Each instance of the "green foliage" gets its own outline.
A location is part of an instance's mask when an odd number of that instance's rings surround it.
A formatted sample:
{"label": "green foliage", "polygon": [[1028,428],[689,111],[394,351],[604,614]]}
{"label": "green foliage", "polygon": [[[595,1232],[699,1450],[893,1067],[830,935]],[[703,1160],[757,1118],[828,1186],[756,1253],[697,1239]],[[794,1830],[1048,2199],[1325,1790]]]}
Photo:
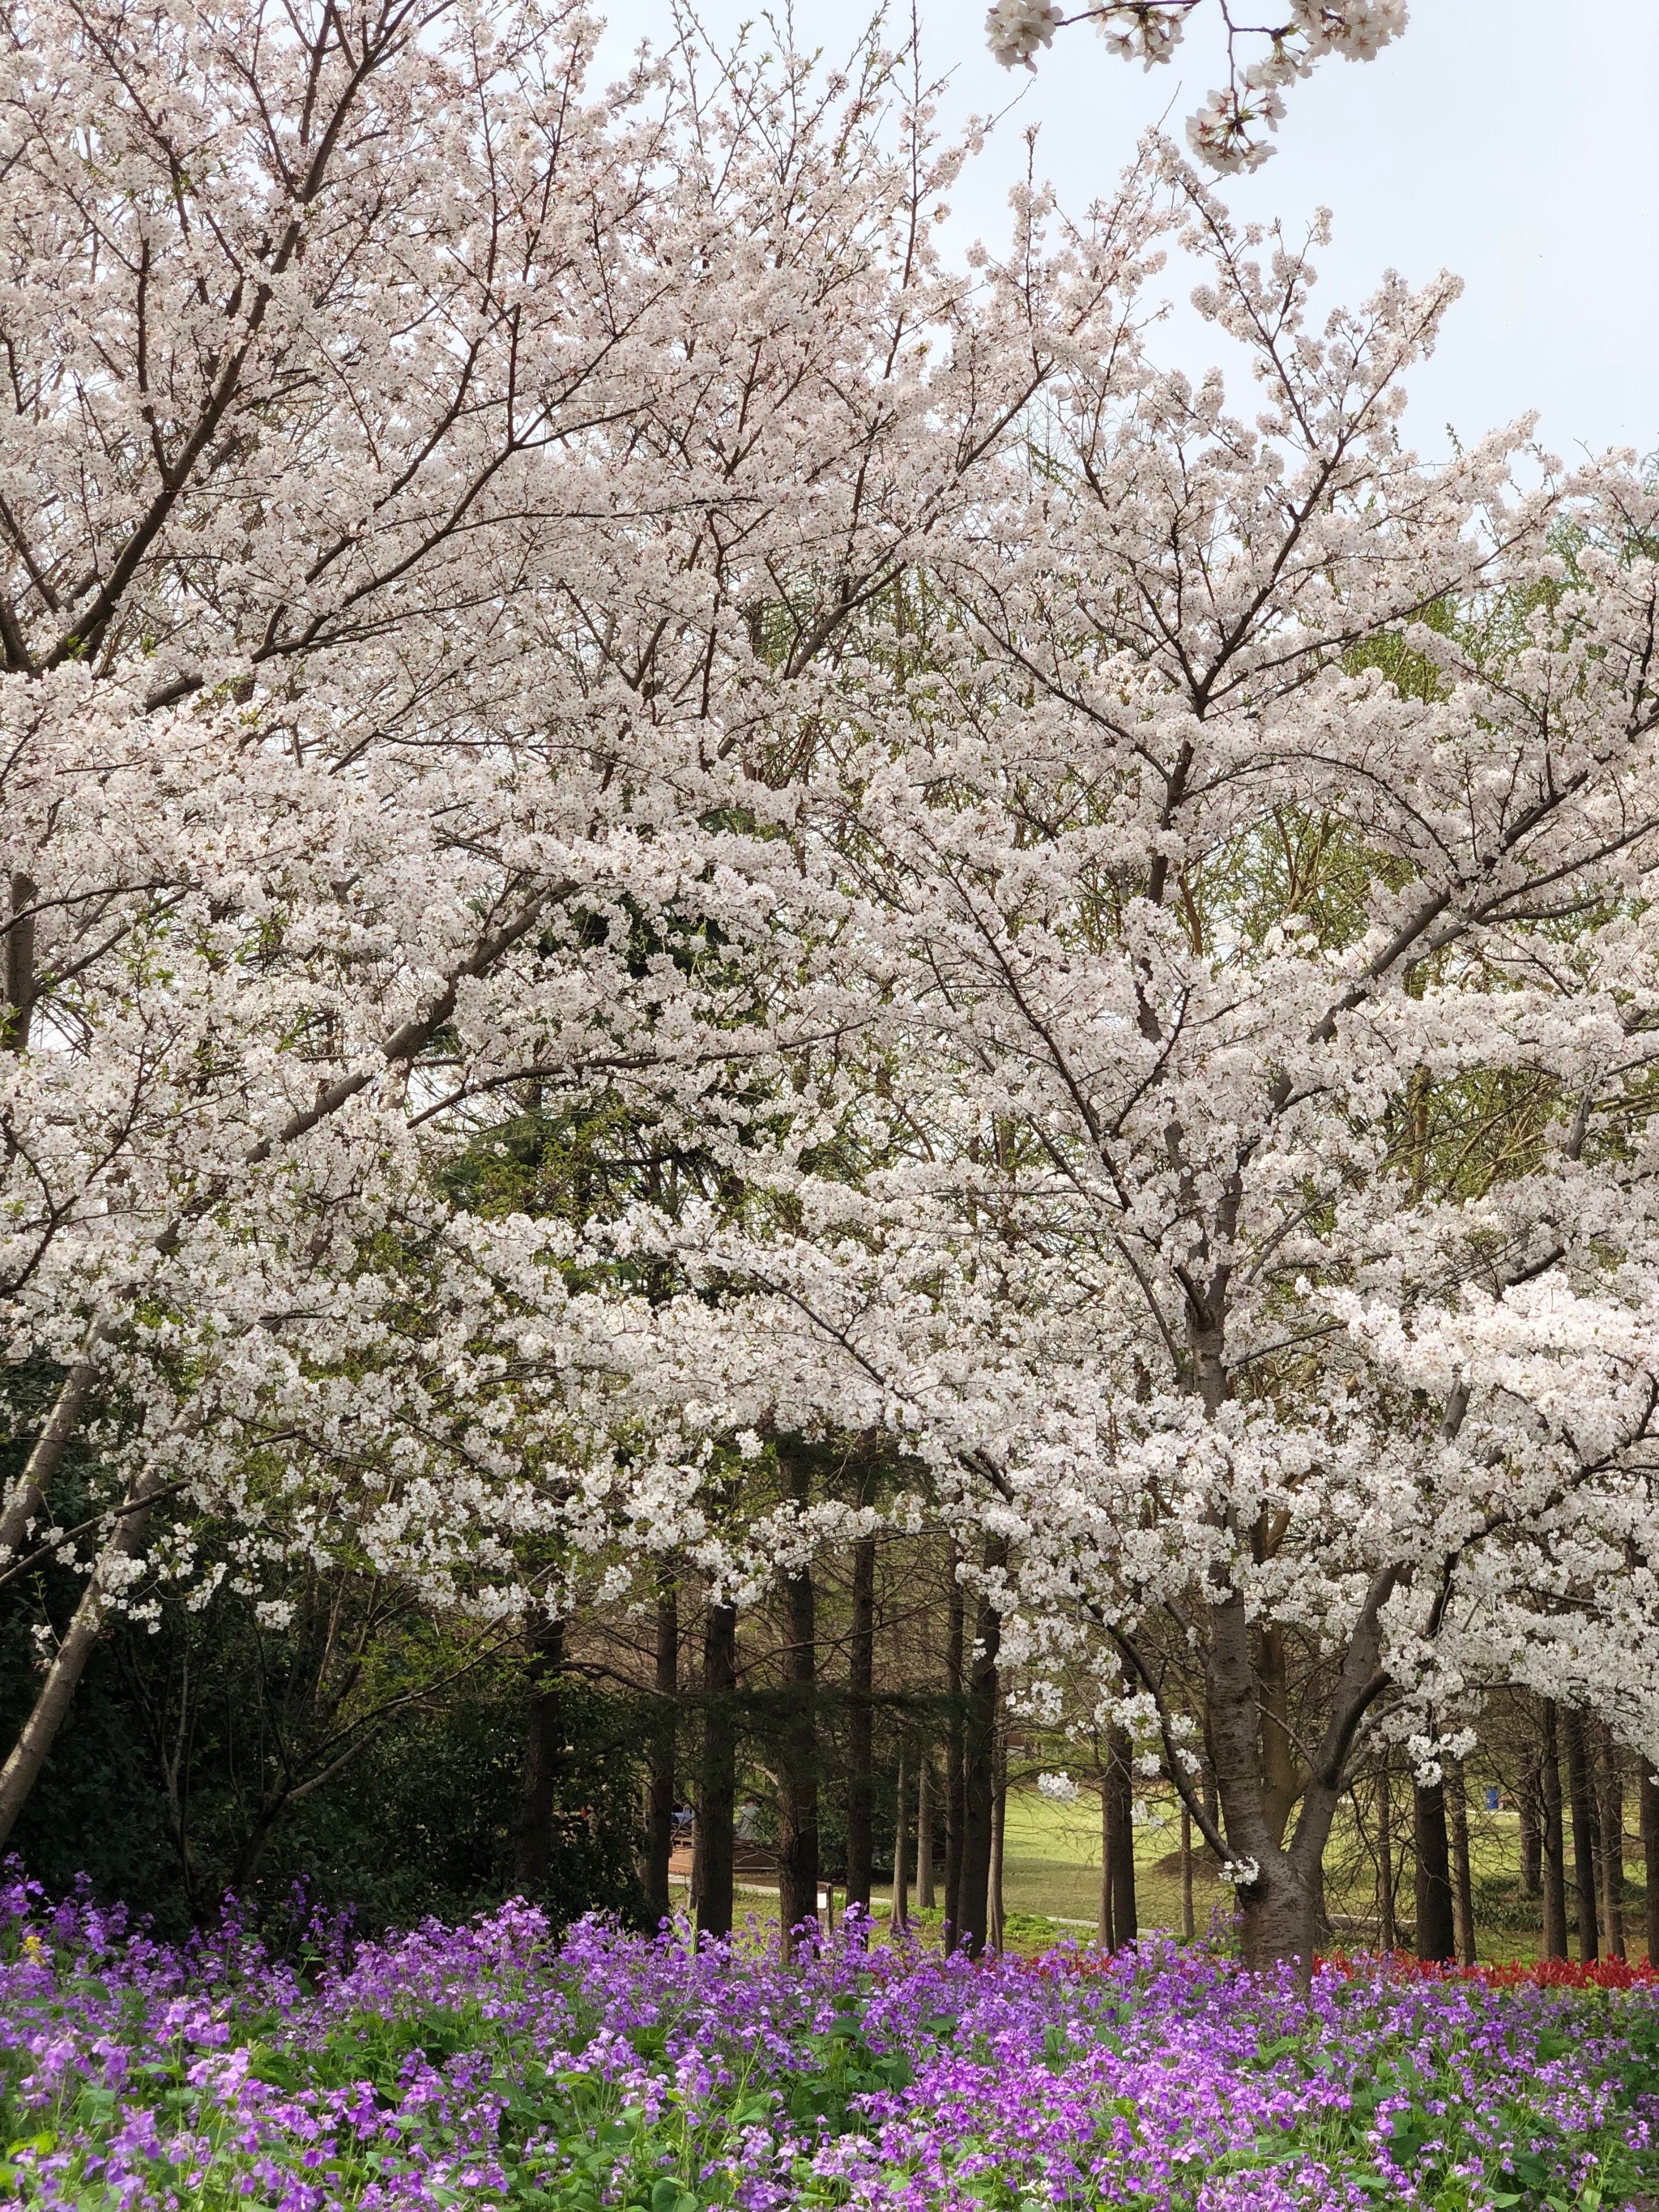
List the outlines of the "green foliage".
{"label": "green foliage", "polygon": [[[198,1613],[168,1607],[155,1632],[126,1624],[98,1652],[15,1834],[15,1846],[34,1877],[61,1892],[85,1875],[97,1895],[124,1899],[171,1935],[213,1915],[228,1890],[267,1919],[282,1919],[297,1887],[325,1907],[352,1908],[366,1929],[409,1924],[431,1913],[458,1918],[515,1891],[514,1851],[528,1713],[524,1670],[512,1652],[469,1656],[420,1621],[368,1613],[361,1666],[330,1668],[314,1620],[301,1613],[285,1628],[262,1627],[251,1601],[222,1589]],[[557,1925],[597,1908],[636,1921],[644,1911],[635,1868],[642,1729],[635,1701],[565,1676],[557,1691],[566,1753],[555,1796],[553,1873],[538,1899]],[[0,1621],[0,1724],[15,1729],[33,1692],[30,1620],[15,1607]]]}
{"label": "green foliage", "polygon": [[[368,1927],[406,1926],[431,1913],[451,1919],[497,1902],[518,1888],[514,1857],[527,1714],[522,1684],[509,1678],[407,1717],[386,1732],[336,1786],[301,1808],[279,1838],[260,1885],[262,1897],[281,1897],[302,1880],[325,1905],[352,1907]],[[590,1911],[606,1911],[639,1924],[646,1911],[636,1871],[640,1728],[635,1704],[567,1676],[560,1686],[561,1717],[568,1749],[556,1796],[552,1872],[534,1899],[559,1927]]]}

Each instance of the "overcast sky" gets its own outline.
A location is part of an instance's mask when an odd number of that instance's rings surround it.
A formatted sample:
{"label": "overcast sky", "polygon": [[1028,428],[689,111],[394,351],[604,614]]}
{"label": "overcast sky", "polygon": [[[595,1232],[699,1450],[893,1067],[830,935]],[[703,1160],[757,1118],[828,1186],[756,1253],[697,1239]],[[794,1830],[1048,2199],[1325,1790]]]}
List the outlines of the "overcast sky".
{"label": "overcast sky", "polygon": [[[1425,453],[1444,451],[1448,422],[1465,438],[1535,408],[1544,441],[1569,458],[1612,444],[1659,448],[1659,0],[1415,0],[1405,37],[1367,65],[1329,60],[1291,92],[1273,160],[1222,189],[1240,216],[1301,222],[1321,203],[1334,210],[1336,234],[1318,261],[1326,300],[1358,300],[1390,264],[1417,281],[1449,266],[1467,283],[1437,357],[1413,379],[1410,432]],[[1078,210],[1110,184],[1143,130],[1169,109],[1172,129],[1222,76],[1212,39],[1191,31],[1173,66],[1148,72],[1113,59],[1086,27],[1063,31],[1034,78],[1000,70],[983,50],[984,0],[920,0],[926,53],[936,72],[951,72],[947,117],[1007,110],[983,155],[953,196],[955,239],[1000,233],[1009,180],[1024,168],[1025,130],[1038,126],[1038,168]],[[795,0],[799,41],[839,55],[866,10],[837,0]],[[608,55],[668,33],[669,0],[610,0]],[[1164,356],[1193,371],[1205,367],[1203,334],[1182,314],[1157,343]],[[702,21],[722,35],[761,12],[738,0],[701,0]]]}

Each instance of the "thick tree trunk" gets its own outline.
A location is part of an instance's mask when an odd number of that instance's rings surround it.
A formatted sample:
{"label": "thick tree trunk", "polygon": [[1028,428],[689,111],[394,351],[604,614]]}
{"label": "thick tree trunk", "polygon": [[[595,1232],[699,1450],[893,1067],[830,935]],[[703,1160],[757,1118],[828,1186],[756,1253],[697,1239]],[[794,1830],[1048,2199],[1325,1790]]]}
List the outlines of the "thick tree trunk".
{"label": "thick tree trunk", "polygon": [[27,1718],[0,1771],[0,1849],[9,1839],[70,1706],[82,1676],[103,1631],[115,1591],[126,1586],[127,1564],[142,1551],[154,1495],[162,1486],[160,1473],[151,1474],[124,1501],[127,1509],[108,1538],[75,1613],[48,1665]]}
{"label": "thick tree trunk", "polygon": [[908,1926],[908,1829],[909,1813],[907,1795],[907,1763],[904,1747],[902,1744],[899,1752],[895,1806],[895,1840],[890,1927],[896,1931]]}
{"label": "thick tree trunk", "polygon": [[1315,1956],[1328,1932],[1324,1908],[1323,1856],[1340,1799],[1340,1788],[1310,1776],[1304,1780],[1294,1838],[1285,1850],[1273,1850],[1265,1859],[1255,1883],[1240,1888],[1240,1930],[1246,1962],[1259,1967],[1291,1963],[1305,1993],[1310,1983]]}
{"label": "thick tree trunk", "polygon": [[849,1916],[855,1908],[867,1917],[870,1909],[873,1869],[873,1760],[872,1757],[875,1553],[874,1539],[864,1538],[853,1549],[848,1726],[848,1756],[846,1803],[848,1841],[847,1905]]}
{"label": "thick tree trunk", "polygon": [[1645,1892],[1645,1936],[1648,1962],[1659,1966],[1659,1787],[1656,1783],[1646,1757],[1642,1758],[1639,1771],[1639,1818],[1644,1861]]}
{"label": "thick tree trunk", "polygon": [[734,1910],[734,1823],[736,1793],[736,1609],[729,1605],[710,1604],[706,1617],[703,1654],[702,1754],[696,1817],[692,1902],[699,1939],[720,1939],[731,1935]]}
{"label": "thick tree trunk", "polygon": [[1238,1887],[1238,1923],[1242,1960],[1246,1966],[1259,1972],[1288,1963],[1293,1964],[1305,1985],[1316,1950],[1319,1900],[1316,1887],[1307,1880],[1297,1861],[1288,1854],[1279,1853],[1260,1865],[1255,1882]]}
{"label": "thick tree trunk", "polygon": [[1441,1782],[1426,1786],[1414,1782],[1416,1956],[1422,1961],[1450,1962],[1457,1955],[1444,1790]]}
{"label": "thick tree trunk", "polygon": [[935,1905],[934,1855],[934,1807],[937,1792],[934,1775],[933,1747],[927,1745],[921,1752],[918,1761],[916,1904],[919,1911],[933,1911]]}
{"label": "thick tree trunk", "polygon": [[[990,1917],[990,1886],[997,1745],[1000,1705],[1000,1616],[988,1596],[981,1595],[976,1608],[975,1640],[969,1668],[964,1747],[964,1826],[961,1870],[960,1938],[971,1957],[978,1958],[988,1947]],[[983,1561],[987,1571],[994,1571],[1006,1562],[1006,1547],[995,1540],[987,1543]]]}
{"label": "thick tree trunk", "polygon": [[1594,1804],[1582,1717],[1575,1709],[1567,1706],[1561,1714],[1567,1759],[1570,1807],[1573,1847],[1575,1899],[1578,1924],[1580,1961],[1591,1962],[1599,1957]]}
{"label": "thick tree trunk", "polygon": [[1467,1777],[1461,1761],[1446,1762],[1445,1784],[1452,1878],[1455,1941],[1458,1962],[1467,1967],[1475,1964],[1475,1934],[1468,1812]]}
{"label": "thick tree trunk", "polygon": [[676,1788],[676,1745],[678,1685],[678,1623],[677,1584],[666,1571],[659,1579],[657,1606],[653,1686],[656,1703],[648,1790],[646,1889],[653,1921],[659,1925],[672,1914],[671,1867]]}
{"label": "thick tree trunk", "polygon": [[1304,1982],[1310,1976],[1316,1944],[1318,1897],[1307,1868],[1317,1861],[1329,1810],[1322,1801],[1316,1826],[1306,1799],[1296,1848],[1284,1850],[1269,1817],[1262,1763],[1261,1695],[1252,1647],[1254,1639],[1242,1596],[1231,1590],[1212,1602],[1208,1685],[1208,1731],[1229,1855],[1243,1877],[1237,1886],[1237,1925],[1243,1962],[1255,1972],[1292,1962]]}
{"label": "thick tree trunk", "polygon": [[565,1654],[565,1623],[544,1619],[532,1633],[529,1674],[530,1698],[514,1856],[514,1880],[520,1893],[531,1899],[545,1894],[551,1879],[556,1847],[556,1804],[566,1758],[566,1728],[562,1694]]}
{"label": "thick tree trunk", "polygon": [[1385,1760],[1378,1770],[1376,1788],[1377,1846],[1377,1900],[1380,1947],[1384,1954],[1391,1954],[1398,1948],[1398,1933],[1395,1906],[1391,1772]]}
{"label": "thick tree trunk", "polygon": [[1270,1625],[1260,1632],[1257,1668],[1260,1684],[1261,1765],[1264,1814],[1274,1843],[1282,1845],[1297,1796],[1296,1763],[1290,1731],[1287,1649],[1283,1629]]}
{"label": "thick tree trunk", "polygon": [[1557,1710],[1553,1701],[1541,1700],[1539,1770],[1540,1808],[1540,1839],[1543,1951],[1546,1957],[1565,1959],[1568,1956],[1565,1860],[1562,1790]]}
{"label": "thick tree trunk", "polygon": [[1623,1909],[1624,1806],[1623,1775],[1619,1747],[1604,1722],[1595,1727],[1595,1769],[1601,1841],[1601,1893],[1602,1945],[1607,1956],[1621,1959],[1626,1957]]}
{"label": "thick tree trunk", "polygon": [[965,1626],[964,1595],[955,1573],[957,1557],[954,1545],[951,1553],[952,1577],[948,1613],[946,1667],[949,1710],[945,1744],[944,1948],[952,1952],[958,1940],[962,1893],[962,1870],[964,1814],[963,1765],[963,1683]]}
{"label": "thick tree trunk", "polygon": [[820,1870],[816,1662],[816,1591],[810,1567],[781,1577],[785,1639],[783,1720],[780,1748],[780,1942],[784,1956],[791,1955],[796,1929],[817,1918]]}

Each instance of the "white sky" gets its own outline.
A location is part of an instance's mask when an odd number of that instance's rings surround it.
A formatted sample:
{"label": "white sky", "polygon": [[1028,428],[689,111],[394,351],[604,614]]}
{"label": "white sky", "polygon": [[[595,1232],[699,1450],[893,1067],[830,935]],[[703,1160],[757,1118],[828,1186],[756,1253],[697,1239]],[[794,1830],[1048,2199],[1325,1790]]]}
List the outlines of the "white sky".
{"label": "white sky", "polygon": [[[1568,459],[1613,444],[1659,448],[1659,0],[1413,0],[1410,29],[1370,64],[1328,61],[1289,94],[1276,155],[1255,174],[1221,187],[1239,216],[1301,225],[1321,203],[1334,210],[1336,237],[1318,259],[1325,301],[1358,301],[1389,265],[1419,282],[1447,265],[1467,282],[1437,354],[1412,380],[1411,435],[1426,454],[1445,451],[1449,422],[1465,440],[1531,408],[1540,411],[1542,440]],[[999,70],[983,49],[984,0],[919,0],[926,56],[936,73],[951,72],[945,119],[1006,110],[987,150],[954,194],[954,237],[1000,234],[1008,181],[1024,169],[1025,130],[1039,127],[1037,166],[1075,210],[1111,184],[1141,131],[1169,109],[1172,131],[1222,75],[1213,40],[1193,27],[1173,65],[1149,73],[1112,58],[1087,27],[1062,31],[1034,78]],[[843,0],[795,0],[798,43],[841,56],[868,11]],[[666,41],[670,0],[599,0],[611,25],[605,58],[614,62],[642,38]],[[1194,372],[1206,367],[1214,347],[1184,313],[1154,343],[1161,358]],[[754,0],[700,0],[702,21],[719,35],[759,15]]]}

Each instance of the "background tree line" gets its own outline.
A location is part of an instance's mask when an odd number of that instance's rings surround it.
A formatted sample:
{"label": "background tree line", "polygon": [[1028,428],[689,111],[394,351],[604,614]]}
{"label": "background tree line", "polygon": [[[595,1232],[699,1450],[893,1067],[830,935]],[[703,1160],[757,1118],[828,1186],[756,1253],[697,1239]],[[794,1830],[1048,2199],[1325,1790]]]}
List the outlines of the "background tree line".
{"label": "background tree line", "polygon": [[[1079,1674],[1064,1710],[1023,1711],[1019,1682],[997,1666],[995,1616],[961,1575],[961,1546],[935,1528],[833,1547],[736,1604],[690,1560],[664,1565],[654,1605],[590,1606],[540,1632],[458,1632],[366,1568],[305,1573],[284,1588],[292,1609],[273,1620],[269,1581],[257,1597],[223,1576],[204,1601],[120,1622],[101,1650],[15,1838],[30,1869],[60,1887],[83,1875],[176,1929],[213,1917],[228,1893],[280,1922],[296,1887],[378,1927],[475,1911],[522,1893],[562,1920],[597,1909],[641,1927],[687,1913],[707,1935],[726,1934],[775,1886],[783,1929],[889,1893],[883,1910],[976,1949],[1001,1943],[1006,1916],[1003,1832],[1009,1792],[1065,1781],[1101,1840],[1097,1941],[1115,1947],[1143,1929],[1133,1834],[1151,1796],[1168,1830],[1166,1858],[1182,1879],[1177,1933],[1205,1932],[1218,1866],[1161,1782],[1139,1772],[1130,1732],[1097,1711],[1098,1685]],[[1380,1752],[1357,1778],[1328,1863],[1324,1938],[1472,1960],[1480,1933],[1534,1936],[1543,1956],[1659,1956],[1659,1798],[1650,1773],[1595,1715],[1517,1691],[1492,1699],[1474,1750],[1425,1785],[1400,1744]],[[728,1510],[758,1513],[771,1497],[871,1503],[890,1471],[857,1438],[772,1443],[730,1486]],[[1280,1772],[1318,1662],[1289,1644],[1267,1666],[1284,1698],[1262,1720],[1264,1769]],[[8,1706],[16,1708],[37,1623],[67,1595],[47,1569],[7,1594]],[[1489,1797],[1518,1817],[1514,1870],[1474,1873]]]}

